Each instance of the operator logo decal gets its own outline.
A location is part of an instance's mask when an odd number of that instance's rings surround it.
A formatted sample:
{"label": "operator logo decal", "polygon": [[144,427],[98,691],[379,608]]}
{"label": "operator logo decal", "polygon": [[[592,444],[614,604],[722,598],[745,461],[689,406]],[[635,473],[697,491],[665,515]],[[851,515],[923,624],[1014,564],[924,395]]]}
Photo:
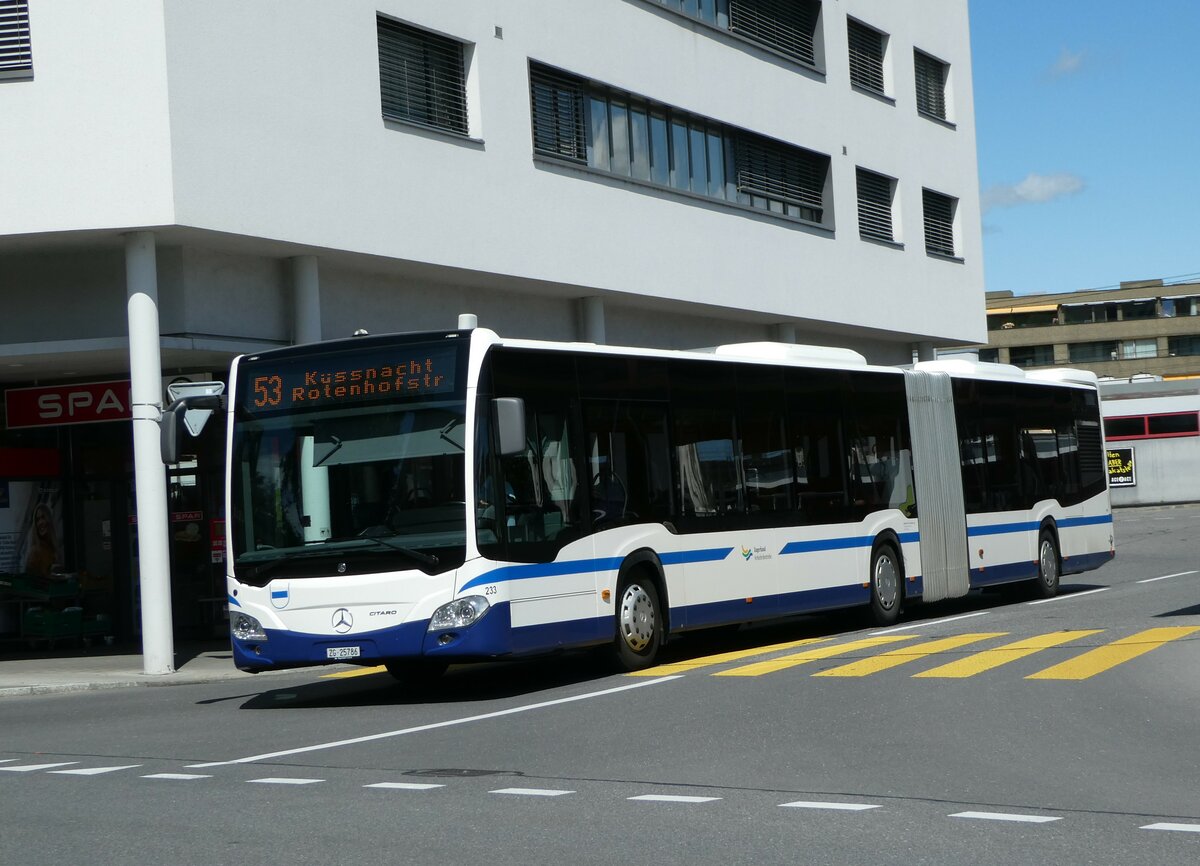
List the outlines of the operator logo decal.
{"label": "operator logo decal", "polygon": [[757,560],[755,561],[771,560],[773,557],[766,546],[759,546],[749,547],[741,546],[740,551],[745,561]]}
{"label": "operator logo decal", "polygon": [[283,609],[287,607],[290,601],[290,585],[286,583],[282,584],[272,584],[271,595],[271,604],[277,609]]}
{"label": "operator logo decal", "polygon": [[331,623],[335,632],[342,634],[349,632],[353,626],[353,617],[349,610],[345,608],[339,608],[332,614]]}

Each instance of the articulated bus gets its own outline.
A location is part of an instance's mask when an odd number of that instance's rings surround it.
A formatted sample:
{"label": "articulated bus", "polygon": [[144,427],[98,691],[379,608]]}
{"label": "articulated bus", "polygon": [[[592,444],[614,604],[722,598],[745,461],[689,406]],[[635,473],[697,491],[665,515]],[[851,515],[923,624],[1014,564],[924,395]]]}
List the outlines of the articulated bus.
{"label": "articulated bus", "polygon": [[1015,367],[959,361],[922,362],[906,369],[871,366],[854,351],[766,343],[739,344],[702,351],[672,351],[507,339],[475,327],[451,332],[368,336],[264,352],[234,360],[227,403],[228,600],[235,664],[247,672],[333,663],[383,665],[400,679],[436,677],[450,663],[509,658],[575,647],[607,647],[624,670],[649,667],[668,638],[690,630],[855,606],[890,625],[906,604],[963,596],[974,588],[1021,582],[1040,597],[1055,595],[1061,575],[1096,568],[1115,556],[1096,377],[1073,369],[1024,373]]}

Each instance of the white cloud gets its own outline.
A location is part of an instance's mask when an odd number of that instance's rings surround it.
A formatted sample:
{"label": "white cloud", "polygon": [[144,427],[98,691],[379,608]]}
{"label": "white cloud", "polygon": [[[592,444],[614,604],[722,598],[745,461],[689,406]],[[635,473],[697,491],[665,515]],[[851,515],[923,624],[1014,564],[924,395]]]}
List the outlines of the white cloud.
{"label": "white cloud", "polygon": [[1031,173],[1016,185],[998,185],[985,190],[982,195],[982,207],[985,212],[996,208],[1045,203],[1077,194],[1085,189],[1086,184],[1081,177],[1068,173],[1059,173],[1051,175],[1042,175]]}
{"label": "white cloud", "polygon": [[1074,52],[1064,46],[1061,50],[1057,59],[1050,69],[1051,77],[1060,77],[1073,74],[1079,71],[1083,66],[1085,55],[1083,51]]}

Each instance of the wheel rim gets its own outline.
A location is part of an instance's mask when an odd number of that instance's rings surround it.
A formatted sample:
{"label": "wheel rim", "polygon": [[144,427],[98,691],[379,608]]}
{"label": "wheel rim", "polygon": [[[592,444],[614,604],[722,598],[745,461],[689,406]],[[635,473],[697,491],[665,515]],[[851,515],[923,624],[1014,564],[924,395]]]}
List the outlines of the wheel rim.
{"label": "wheel rim", "polygon": [[889,554],[881,554],[876,560],[873,576],[876,596],[881,607],[885,610],[891,610],[897,602],[899,593],[899,580],[895,563]]}
{"label": "wheel rim", "polygon": [[1041,541],[1039,561],[1043,583],[1047,586],[1053,586],[1057,579],[1057,559],[1054,546],[1049,539],[1045,538]]}
{"label": "wheel rim", "polygon": [[620,618],[622,640],[633,652],[643,652],[653,642],[656,626],[656,617],[653,603],[645,589],[639,585],[633,584],[626,588],[621,600],[621,611]]}

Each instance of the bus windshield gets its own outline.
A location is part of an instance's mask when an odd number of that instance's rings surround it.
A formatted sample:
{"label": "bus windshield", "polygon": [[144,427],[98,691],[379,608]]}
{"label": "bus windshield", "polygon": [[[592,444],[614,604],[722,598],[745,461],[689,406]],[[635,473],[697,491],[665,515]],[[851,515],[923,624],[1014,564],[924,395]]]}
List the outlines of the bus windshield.
{"label": "bus windshield", "polygon": [[[245,364],[239,374],[230,467],[231,527],[235,575],[244,583],[261,586],[281,575],[310,577],[416,568],[431,574],[459,566],[464,561],[466,536],[465,475],[465,401],[454,384],[457,352],[455,346],[438,346],[426,356],[419,345],[403,350],[419,359],[386,366],[374,354],[326,358],[297,365],[265,359]],[[418,372],[420,384],[405,390],[400,370]],[[437,377],[426,375],[425,366],[445,371]],[[323,386],[324,379],[348,384]]]}

